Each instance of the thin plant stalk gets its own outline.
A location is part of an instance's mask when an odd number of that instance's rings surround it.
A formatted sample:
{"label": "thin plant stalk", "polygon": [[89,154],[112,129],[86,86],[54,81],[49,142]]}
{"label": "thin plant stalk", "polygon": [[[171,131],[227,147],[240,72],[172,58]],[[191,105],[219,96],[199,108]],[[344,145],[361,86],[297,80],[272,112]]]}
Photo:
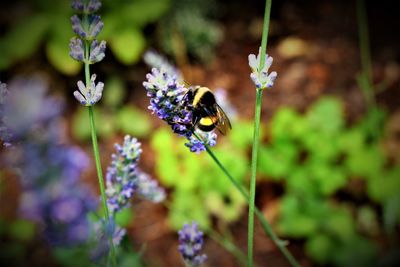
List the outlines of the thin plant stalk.
{"label": "thin plant stalk", "polygon": [[[300,267],[300,265],[287,249],[286,247],[287,241],[282,240],[276,235],[272,229],[271,225],[269,223],[265,218],[262,212],[255,206],[255,214],[259,220],[264,231],[267,235],[273,242],[278,248],[284,256],[293,267]],[[249,195],[245,188],[233,177],[225,167],[219,160],[213,152],[208,145],[205,144],[206,151],[213,160],[238,191],[239,191],[247,203],[249,205]],[[195,137],[199,140],[202,141],[200,136],[194,132]]]}
{"label": "thin plant stalk", "polygon": [[[253,267],[253,253],[254,231],[254,215],[255,205],[256,183],[257,165],[258,161],[259,139],[259,134],[261,114],[262,95],[264,88],[256,88],[256,97],[255,114],[253,136],[252,159],[251,166],[250,189],[249,209],[248,216],[248,264],[247,262],[248,267]],[[263,29],[262,38],[261,48],[260,63],[259,70],[263,69],[265,62],[267,44],[267,40],[269,28],[270,14],[272,0],[266,0]]]}
{"label": "thin plant stalk", "polygon": [[359,43],[361,63],[361,79],[363,79],[361,86],[362,89],[367,102],[370,107],[375,106],[375,101],[373,84],[372,79],[372,68],[371,59],[370,44],[368,27],[366,9],[364,0],[357,0],[357,17],[358,23]]}
{"label": "thin plant stalk", "polygon": [[[105,192],[104,180],[103,175],[100,159],[99,148],[98,146],[96,130],[94,118],[94,106],[88,106],[89,118],[90,122],[91,136],[95,161],[96,168],[100,190],[101,195],[101,199],[104,216],[106,227],[108,227],[109,222],[110,218],[107,203],[107,198]],[[116,253],[113,241],[112,236],[108,236],[110,249],[111,261],[111,265],[115,267],[117,266]],[[85,60],[84,65],[85,77],[86,87],[90,86],[91,84],[90,76],[90,72],[88,60]],[[88,59],[90,52],[90,46],[88,41],[84,41],[85,55],[86,59]],[[86,14],[84,17],[84,21],[88,24],[88,17]]]}

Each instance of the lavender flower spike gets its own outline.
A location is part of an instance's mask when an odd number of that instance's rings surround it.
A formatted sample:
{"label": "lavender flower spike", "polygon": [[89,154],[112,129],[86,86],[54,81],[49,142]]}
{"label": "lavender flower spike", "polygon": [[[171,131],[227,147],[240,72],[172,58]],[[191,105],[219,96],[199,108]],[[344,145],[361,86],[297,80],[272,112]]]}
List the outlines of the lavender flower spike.
{"label": "lavender flower spike", "polygon": [[141,145],[136,138],[131,138],[129,135],[125,136],[123,145],[116,144],[115,147],[118,153],[112,154],[112,161],[107,170],[106,181],[106,192],[108,205],[111,212],[111,214],[128,206],[129,200],[133,195],[137,187],[137,178],[138,170],[137,165],[142,151],[140,147]]}
{"label": "lavender flower spike", "polygon": [[207,258],[206,254],[200,254],[203,244],[203,232],[200,231],[196,222],[191,223],[193,224],[185,224],[182,229],[178,232],[179,238],[179,244],[178,249],[182,256],[185,262],[190,266],[199,266],[204,263]]}
{"label": "lavender flower spike", "polygon": [[187,138],[189,142],[185,144],[193,152],[199,152],[205,150],[205,145],[212,146],[216,144],[216,137],[215,133],[198,133],[204,137],[208,137],[199,142],[193,135],[193,128],[192,119],[193,115],[192,106],[186,98],[186,93],[189,89],[179,82],[177,76],[171,74],[163,68],[160,70],[154,67],[151,72],[146,75],[147,81],[143,82],[143,86],[146,88],[148,97],[150,97],[150,104],[149,109],[161,119],[168,123],[171,127],[173,131],[179,135]]}
{"label": "lavender flower spike", "polygon": [[257,89],[261,89],[270,88],[272,87],[277,76],[277,72],[274,71],[269,74],[268,75],[268,71],[272,64],[273,60],[274,59],[270,56],[266,55],[266,60],[264,66],[262,70],[259,69],[260,63],[261,51],[261,47],[260,47],[258,55],[250,54],[249,57],[249,66],[251,67],[252,71],[251,75],[250,76],[252,80],[256,86]]}
{"label": "lavender flower spike", "polygon": [[104,83],[100,82],[96,85],[95,82],[96,76],[94,73],[91,78],[91,82],[89,86],[85,86],[83,82],[82,81],[78,81],[77,85],[79,90],[74,91],[74,95],[77,100],[83,105],[88,106],[94,105],[96,103],[101,99],[104,86]]}
{"label": "lavender flower spike", "polygon": [[133,138],[128,135],[126,135],[122,146],[118,144],[115,145],[117,152],[118,153],[112,154],[112,161],[107,170],[106,183],[107,186],[106,191],[108,205],[112,214],[128,206],[130,198],[136,193],[141,197],[157,203],[163,201],[166,195],[164,189],[159,186],[156,181],[152,179],[138,168],[138,163],[142,152],[141,145],[136,138]]}

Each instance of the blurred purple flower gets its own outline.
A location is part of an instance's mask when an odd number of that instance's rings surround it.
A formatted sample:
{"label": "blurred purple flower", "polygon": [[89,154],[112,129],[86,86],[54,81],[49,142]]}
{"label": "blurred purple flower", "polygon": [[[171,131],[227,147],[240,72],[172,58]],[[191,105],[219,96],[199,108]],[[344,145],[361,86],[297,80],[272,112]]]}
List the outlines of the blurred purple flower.
{"label": "blurred purple flower", "polygon": [[236,119],[238,115],[238,111],[236,109],[229,100],[227,95],[227,91],[225,89],[221,88],[217,88],[214,93],[216,100],[216,101],[221,107],[228,116],[229,118],[234,120]]}
{"label": "blurred purple flower", "polygon": [[61,136],[59,130],[59,116],[61,112],[61,102],[53,97],[47,96],[47,88],[44,82],[38,79],[25,79],[19,78],[9,84],[10,93],[4,94],[5,87],[1,85],[1,99],[0,103],[1,117],[1,127],[12,134],[10,139],[4,140],[4,135],[0,136],[4,141],[13,141],[13,149],[8,151],[5,155],[5,160],[17,170],[23,191],[20,198],[19,209],[21,216],[42,224],[46,239],[52,244],[59,245],[70,245],[87,241],[89,232],[89,224],[86,217],[88,212],[94,211],[97,206],[97,201],[87,188],[79,183],[79,178],[83,170],[87,167],[89,160],[81,149],[59,144]]}
{"label": "blurred purple flower", "polygon": [[252,72],[250,76],[252,80],[256,86],[256,88],[261,89],[270,88],[272,87],[277,76],[277,72],[274,71],[268,74],[268,71],[272,64],[273,60],[274,59],[270,56],[266,55],[265,63],[263,69],[259,69],[260,65],[261,49],[261,47],[260,47],[258,55],[250,54],[248,58],[249,62],[249,65],[252,70]]}
{"label": "blurred purple flower", "polygon": [[157,181],[152,179],[149,175],[143,172],[139,172],[137,180],[138,185],[137,192],[139,196],[143,198],[151,201],[155,203],[157,203],[161,202],[165,199],[166,195],[165,190],[161,187],[158,185]]}
{"label": "blurred purple flower", "polygon": [[154,202],[160,202],[166,197],[163,189],[159,187],[155,181],[151,179],[148,175],[143,173],[138,167],[138,163],[142,151],[140,147],[141,145],[136,138],[133,138],[128,135],[125,136],[123,145],[116,144],[115,147],[117,152],[112,155],[112,161],[107,170],[106,183],[106,192],[108,205],[112,214],[128,206],[130,199],[137,189],[139,196]]}
{"label": "blurred purple flower", "polygon": [[157,68],[155,69],[163,70],[167,73],[172,76],[176,76],[178,80],[182,80],[182,75],[181,73],[175,66],[168,62],[168,60],[161,55],[156,52],[152,50],[147,50],[144,54],[143,58],[145,63],[152,68]]}
{"label": "blurred purple flower", "polygon": [[8,91],[4,84],[1,85],[0,120],[0,137],[6,145],[12,143],[19,142],[27,138],[32,138],[31,135],[35,134],[43,138],[51,137],[42,129],[43,125],[47,126],[52,123],[54,118],[60,114],[63,104],[60,100],[53,97],[46,97],[47,87],[43,80],[36,77],[28,79],[18,78],[8,84]]}
{"label": "blurred purple flower", "polygon": [[178,249],[182,256],[185,262],[190,266],[198,266],[204,263],[207,258],[207,254],[200,254],[203,244],[203,232],[200,231],[196,222],[191,223],[193,224],[185,224],[182,229],[178,232],[179,238],[179,244]]}

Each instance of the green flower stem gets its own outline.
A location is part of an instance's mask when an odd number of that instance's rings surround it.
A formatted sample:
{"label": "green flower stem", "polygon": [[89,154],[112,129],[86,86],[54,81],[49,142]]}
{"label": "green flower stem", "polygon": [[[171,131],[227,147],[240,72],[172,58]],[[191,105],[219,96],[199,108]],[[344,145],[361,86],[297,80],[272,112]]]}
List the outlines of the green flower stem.
{"label": "green flower stem", "polygon": [[[255,214],[259,220],[264,231],[270,238],[293,267],[300,267],[300,265],[287,249],[286,246],[288,242],[283,240],[280,240],[277,235],[273,232],[272,228],[268,222],[265,218],[262,212],[255,206]],[[245,188],[235,179],[233,177],[220,161],[209,147],[208,145],[205,145],[207,152],[221,170],[234,186],[241,194],[249,205],[249,195]],[[199,135],[194,132],[193,133],[198,140],[203,141]]]}
{"label": "green flower stem", "polygon": [[[91,131],[91,135],[92,139],[93,149],[98,177],[98,180],[101,194],[102,206],[104,214],[105,223],[108,225],[110,216],[109,215],[108,206],[107,206],[105,190],[104,181],[100,159],[98,144],[94,119],[93,106],[88,106],[90,123]],[[117,266],[116,261],[116,255],[115,248],[113,243],[112,236],[109,236],[110,249],[111,255],[112,266]]]}
{"label": "green flower stem", "polygon": [[251,167],[250,190],[249,208],[248,217],[248,265],[249,267],[253,266],[253,249],[254,227],[254,215],[255,201],[256,177],[258,157],[259,143],[259,134],[261,111],[262,95],[263,89],[258,89],[256,95],[255,118],[254,124],[253,141],[252,158]]}
{"label": "green flower stem", "polygon": [[[107,203],[107,198],[105,192],[104,180],[102,170],[100,159],[96,130],[94,118],[94,106],[88,106],[91,134],[94,155],[100,190],[103,210],[104,214],[105,224],[109,225],[109,217],[110,219]],[[117,266],[116,255],[115,248],[113,243],[112,236],[108,236],[109,240],[111,257],[111,265],[115,267]],[[84,66],[86,87],[91,86],[90,73],[89,65],[88,60],[85,60]],[[90,52],[90,47],[89,42],[85,40],[84,42],[85,54],[85,58],[88,59]],[[87,21],[87,15],[85,15],[85,21]]]}
{"label": "green flower stem", "polygon": [[[252,159],[251,166],[250,191],[249,209],[248,216],[248,261],[247,263],[248,267],[252,267],[253,265],[254,222],[255,199],[256,189],[256,185],[257,165],[258,161],[259,139],[260,120],[261,116],[262,94],[264,88],[256,90],[256,96],[255,115],[253,135]],[[265,64],[266,58],[267,39],[268,35],[269,27],[270,15],[272,0],[266,0],[263,28],[261,47],[260,61],[259,70],[262,70]]]}

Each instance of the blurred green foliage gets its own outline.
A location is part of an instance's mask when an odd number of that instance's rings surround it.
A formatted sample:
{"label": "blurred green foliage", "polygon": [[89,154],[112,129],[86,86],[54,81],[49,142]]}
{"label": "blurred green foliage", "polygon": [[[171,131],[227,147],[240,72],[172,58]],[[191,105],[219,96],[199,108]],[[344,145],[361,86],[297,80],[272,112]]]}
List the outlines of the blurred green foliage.
{"label": "blurred green foliage", "polygon": [[[173,228],[177,229],[181,227],[183,223],[196,220],[204,230],[211,226],[211,216],[218,218],[222,222],[230,222],[238,219],[241,215],[245,208],[245,202],[243,198],[231,184],[221,171],[205,152],[200,154],[190,153],[184,145],[184,140],[171,134],[170,129],[160,128],[152,135],[151,145],[155,153],[156,161],[155,170],[163,185],[173,189],[169,212],[169,221]],[[239,182],[243,183],[249,170],[249,161],[245,150],[241,149],[243,145],[249,146],[251,141],[252,125],[245,122],[235,122],[235,127],[244,130],[235,132],[235,135],[228,135],[225,140],[220,140],[217,147],[213,149],[220,160],[229,171]]]}
{"label": "blurred green foliage", "polygon": [[[105,83],[107,88],[104,92],[102,100],[96,107],[94,111],[96,127],[98,136],[104,138],[108,138],[117,133],[117,132],[121,132],[125,134],[129,134],[138,138],[142,138],[148,136],[152,128],[152,121],[148,112],[143,111],[131,105],[124,105],[123,101],[125,100],[126,90],[122,80],[117,76],[108,78]],[[90,140],[90,127],[86,127],[89,125],[89,117],[86,109],[79,107],[72,117],[72,135],[79,140]]]}
{"label": "blurred green foliage", "polygon": [[0,242],[1,246],[0,253],[0,265],[3,266],[2,263],[8,263],[12,262],[16,266],[22,266],[29,254],[29,250],[27,246],[34,239],[35,235],[36,226],[33,222],[21,219],[16,219],[12,221],[7,220],[3,218],[0,218]]}
{"label": "blurred green foliage", "polygon": [[286,107],[279,110],[272,119],[270,129],[270,142],[262,146],[260,150],[259,170],[265,177],[285,184],[285,192],[281,199],[279,219],[277,225],[281,234],[291,237],[306,239],[306,253],[320,264],[333,264],[337,266],[376,266],[377,262],[378,249],[372,238],[381,232],[382,228],[379,224],[377,210],[373,207],[377,204],[383,208],[383,226],[388,233],[394,232],[394,227],[400,223],[400,166],[391,166],[380,145],[379,140],[381,128],[373,131],[379,135],[372,136],[369,129],[371,118],[383,125],[385,114],[378,109],[374,109],[356,124],[350,127],[346,127],[342,101],[332,97],[325,97],[318,100],[303,116],[291,108]]}
{"label": "blurred green foliage", "polygon": [[[65,74],[75,74],[80,71],[81,65],[69,57],[69,41],[73,34],[69,18],[73,15],[73,11],[70,6],[71,0],[54,1],[38,0],[27,2],[16,2],[15,6],[20,7],[20,17],[13,19],[5,33],[0,40],[0,50],[3,54],[0,58],[0,70],[4,70],[16,63],[28,58],[38,51],[44,43],[46,55],[50,63],[59,71]],[[112,52],[121,63],[129,65],[137,62],[146,46],[146,39],[143,33],[144,26],[156,22],[168,9],[170,5],[170,0],[134,0],[130,1],[120,0],[102,0],[103,5],[99,12],[102,16],[105,25],[98,39],[106,40]]]}
{"label": "blurred green foliage", "polygon": [[186,63],[187,57],[192,57],[205,63],[213,58],[215,48],[221,40],[223,33],[221,28],[213,18],[212,18],[217,8],[217,3],[213,0],[172,0],[171,12],[164,16],[159,25],[159,34],[164,51],[175,57],[176,61],[180,64]]}

